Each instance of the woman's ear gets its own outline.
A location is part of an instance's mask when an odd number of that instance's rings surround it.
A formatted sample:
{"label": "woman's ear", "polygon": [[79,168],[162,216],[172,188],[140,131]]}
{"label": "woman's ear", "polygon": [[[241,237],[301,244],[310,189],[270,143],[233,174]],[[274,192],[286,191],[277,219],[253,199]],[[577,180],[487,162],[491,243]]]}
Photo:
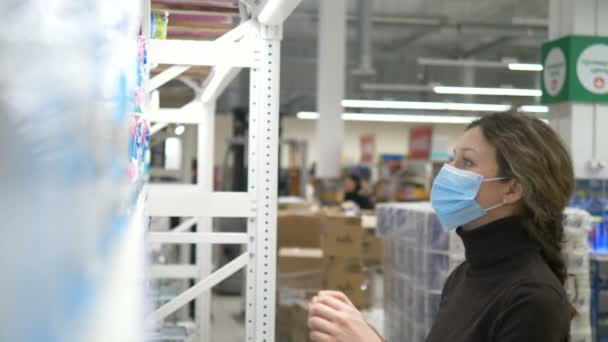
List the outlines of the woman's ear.
{"label": "woman's ear", "polygon": [[511,204],[515,203],[519,201],[523,198],[523,188],[520,182],[515,179],[511,179],[508,183],[507,193],[505,194],[504,199],[505,204]]}

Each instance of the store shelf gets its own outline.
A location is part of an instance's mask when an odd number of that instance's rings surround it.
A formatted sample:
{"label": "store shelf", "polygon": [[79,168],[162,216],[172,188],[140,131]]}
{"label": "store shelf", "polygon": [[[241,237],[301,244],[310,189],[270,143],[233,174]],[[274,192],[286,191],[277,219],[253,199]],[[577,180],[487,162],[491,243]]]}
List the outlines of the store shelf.
{"label": "store shelf", "polygon": [[150,216],[175,217],[190,217],[194,216],[205,217],[252,217],[256,215],[255,199],[251,197],[248,193],[228,192],[208,192],[202,191],[199,187],[190,185],[149,184],[148,189],[149,198],[147,210]]}
{"label": "store shelf", "polygon": [[[184,225],[178,228],[180,232],[152,233],[148,239],[150,243],[173,244],[196,244],[196,265],[154,265],[151,271],[153,277],[175,279],[195,278],[196,284],[166,303],[148,317],[148,323],[160,322],[196,297],[197,341],[209,341],[210,319],[209,289],[246,266],[246,341],[273,341],[276,273],[276,198],[278,163],[278,146],[280,47],[282,36],[282,23],[300,1],[273,1],[247,6],[251,11],[251,18],[213,41],[177,40],[152,40],[149,45],[148,59],[159,66],[151,71],[154,76],[146,90],[150,92],[178,77],[187,83],[195,92],[194,107],[186,106],[180,109],[149,109],[145,115],[156,124],[149,131],[154,132],[168,123],[196,124],[198,128],[198,185],[153,184],[149,186],[148,212],[150,216],[187,217]],[[215,103],[217,99],[242,68],[250,68],[250,112],[249,134],[248,177],[247,192],[213,192],[213,156]],[[154,9],[165,8],[169,13],[168,37],[178,35],[196,38],[207,38],[230,28],[230,18],[235,19],[238,9],[236,2],[159,0],[151,2]],[[246,252],[212,273],[211,250],[204,244],[245,244]],[[211,219],[218,217],[247,218],[247,233],[229,234],[212,232]],[[205,79],[203,87],[189,78]],[[182,232],[196,224],[196,233]],[[264,14],[264,19],[258,18],[258,14]],[[172,25],[171,17],[176,18]]]}
{"label": "store shelf", "polygon": [[175,326],[173,327],[162,327],[158,333],[152,334],[148,336],[147,341],[172,342],[184,342],[188,341],[187,329],[182,327]]}
{"label": "store shelf", "polygon": [[258,56],[254,45],[246,42],[219,42],[180,40],[160,40],[152,39],[149,44],[149,59],[152,64],[169,64],[199,66],[252,67],[258,66]]}
{"label": "store shelf", "polygon": [[194,110],[185,109],[181,108],[169,109],[163,108],[165,109],[160,109],[151,111],[147,113],[148,119],[152,122],[172,123],[189,124],[199,124],[203,123],[202,113],[198,112]]}
{"label": "store shelf", "polygon": [[209,11],[210,10],[229,12],[238,12],[238,7],[234,1],[230,0],[220,1],[222,0],[152,0],[152,4],[155,9],[166,9],[175,8],[191,10]]}
{"label": "store shelf", "polygon": [[176,244],[193,244],[195,243],[199,244],[203,243],[212,244],[244,244],[248,243],[248,238],[246,234],[242,233],[191,233],[181,232],[177,233],[173,232],[168,232],[164,233],[150,233],[148,238],[149,242],[153,243]]}
{"label": "store shelf", "polygon": [[199,271],[197,266],[193,265],[153,265],[150,269],[149,276],[154,279],[154,278],[167,279],[196,279],[199,275]]}
{"label": "store shelf", "polygon": [[249,260],[249,256],[247,253],[238,257],[221,268],[216,271],[212,274],[159,308],[147,318],[148,323],[152,323],[161,321],[197,297],[202,293],[208,290],[241,269],[246,266]]}

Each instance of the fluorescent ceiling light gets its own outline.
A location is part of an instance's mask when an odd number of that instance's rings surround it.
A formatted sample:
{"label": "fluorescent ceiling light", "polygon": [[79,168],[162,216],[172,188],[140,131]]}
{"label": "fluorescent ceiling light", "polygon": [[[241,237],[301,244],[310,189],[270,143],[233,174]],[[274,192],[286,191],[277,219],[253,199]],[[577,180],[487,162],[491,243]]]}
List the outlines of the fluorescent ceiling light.
{"label": "fluorescent ceiling light", "polygon": [[509,63],[507,67],[511,70],[522,71],[541,71],[543,70],[543,66],[541,64],[521,63]]}
{"label": "fluorescent ceiling light", "polygon": [[417,63],[421,65],[455,67],[468,67],[491,68],[503,68],[507,67],[511,70],[526,71],[542,71],[544,67],[540,64],[518,62],[514,59],[504,59],[500,61],[477,60],[473,59],[448,59],[426,58],[417,58]]}
{"label": "fluorescent ceiling light", "polygon": [[176,127],[174,132],[176,136],[177,135],[179,136],[182,135],[185,131],[185,127],[184,125],[180,125]]}
{"label": "fluorescent ceiling light", "polygon": [[533,105],[525,105],[520,107],[517,109],[521,112],[536,113],[547,113],[549,112],[549,108],[547,106]]}
{"label": "fluorescent ceiling light", "polygon": [[523,96],[538,97],[542,96],[542,91],[535,89],[524,89],[502,88],[491,88],[469,87],[443,86],[435,86],[433,89],[434,92],[438,94],[451,94],[474,95],[483,95],[506,96]]}
{"label": "fluorescent ceiling light", "polygon": [[317,120],[319,117],[319,113],[317,112],[299,112],[295,115],[298,119],[307,120]]}
{"label": "fluorescent ceiling light", "polygon": [[357,108],[380,109],[398,109],[421,110],[433,110],[456,111],[499,112],[510,110],[511,105],[489,104],[465,103],[429,102],[388,101],[363,100],[342,100],[342,106],[346,108]]}
{"label": "fluorescent ceiling light", "polygon": [[428,58],[422,57],[417,59],[417,63],[421,65],[435,66],[454,67],[469,67],[492,68],[504,68],[505,66],[504,62],[498,61],[475,60],[473,59],[450,59]]}
{"label": "fluorescent ceiling light", "polygon": [[[479,118],[478,117],[468,116],[451,116],[429,115],[394,114],[353,113],[342,113],[342,119],[346,121],[386,122],[418,123],[432,123],[455,124],[468,124]],[[319,113],[315,112],[300,112],[296,115],[298,119],[309,120],[315,120],[319,118]]]}

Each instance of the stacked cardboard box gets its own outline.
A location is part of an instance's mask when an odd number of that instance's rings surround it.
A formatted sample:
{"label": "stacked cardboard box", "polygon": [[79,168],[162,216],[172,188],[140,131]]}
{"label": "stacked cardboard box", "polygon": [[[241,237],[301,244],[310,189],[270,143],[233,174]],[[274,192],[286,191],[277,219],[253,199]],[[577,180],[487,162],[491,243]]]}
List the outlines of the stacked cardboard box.
{"label": "stacked cardboard box", "polygon": [[464,249],[458,237],[444,232],[430,205],[426,203],[396,203],[380,205],[377,210],[378,218],[378,230],[384,239],[384,275],[385,338],[390,341],[400,341],[423,342],[427,335],[438,311],[443,285],[451,269],[464,260]]}
{"label": "stacked cardboard box", "polygon": [[276,329],[276,342],[306,342],[310,341],[309,336],[309,330],[307,325],[308,319],[308,301],[300,300],[287,305],[279,306],[276,313],[277,320]]}
{"label": "stacked cardboard box", "polygon": [[307,341],[306,315],[302,314],[304,305],[321,289],[332,289],[344,292],[359,309],[368,308],[370,292],[368,268],[380,265],[383,257],[383,242],[376,234],[376,221],[374,216],[348,216],[339,211],[326,210],[321,213],[294,211],[281,212],[278,217],[278,254],[277,265],[278,269],[277,306],[277,341],[284,342]]}
{"label": "stacked cardboard box", "polygon": [[368,303],[368,296],[366,276],[364,272],[363,251],[364,230],[362,226],[362,220],[360,216],[349,216],[337,213],[328,213],[324,218],[322,237],[322,246],[325,259],[324,268],[324,289],[337,290],[346,294],[354,305],[361,309],[367,307]]}
{"label": "stacked cardboard box", "polygon": [[374,211],[373,213],[364,213],[361,217],[361,222],[363,230],[363,260],[364,266],[369,268],[372,267],[381,266],[384,257],[383,246],[383,240],[377,233],[377,218]]}
{"label": "stacked cardboard box", "polygon": [[277,218],[277,247],[321,248],[321,221],[323,216],[321,212],[299,211],[279,211]]}
{"label": "stacked cardboard box", "polygon": [[288,210],[279,212],[277,226],[278,233],[277,246],[277,267],[278,271],[277,286],[276,341],[281,342],[301,342],[308,341],[306,324],[307,322],[305,304],[319,291],[323,288],[323,275],[324,259],[321,247],[321,237],[322,213],[305,210]]}

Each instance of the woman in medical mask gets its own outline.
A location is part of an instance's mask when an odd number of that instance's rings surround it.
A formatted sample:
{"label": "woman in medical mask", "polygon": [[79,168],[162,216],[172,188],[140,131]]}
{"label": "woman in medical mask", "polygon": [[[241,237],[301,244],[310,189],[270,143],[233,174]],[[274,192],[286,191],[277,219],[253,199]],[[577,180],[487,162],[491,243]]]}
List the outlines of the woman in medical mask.
{"label": "woman in medical mask", "polygon": [[[499,113],[485,116],[470,125],[455,149],[454,161],[444,166],[434,181],[431,202],[445,230],[455,229],[465,245],[466,261],[454,270],[445,283],[439,312],[426,342],[528,342],[566,342],[569,338],[570,319],[574,313],[562,287],[566,277],[566,268],[561,255],[561,245],[563,238],[562,213],[568,202],[574,189],[574,177],[571,159],[562,141],[550,127],[539,119],[515,113]],[[309,324],[312,340],[316,342],[370,342],[383,340],[342,293],[323,291],[313,299],[309,312]]]}

